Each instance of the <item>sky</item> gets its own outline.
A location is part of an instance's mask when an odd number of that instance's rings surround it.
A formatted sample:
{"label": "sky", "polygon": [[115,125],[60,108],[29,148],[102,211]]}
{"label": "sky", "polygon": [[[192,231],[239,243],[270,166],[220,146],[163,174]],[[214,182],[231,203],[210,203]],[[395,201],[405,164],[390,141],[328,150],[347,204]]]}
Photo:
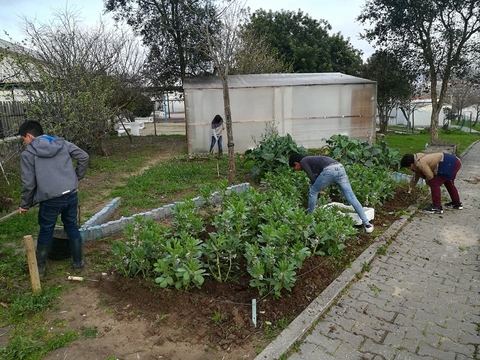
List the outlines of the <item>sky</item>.
{"label": "sky", "polygon": [[[359,39],[358,34],[362,31],[362,27],[354,21],[360,13],[365,0],[246,0],[246,4],[253,12],[258,9],[277,11],[282,10],[296,11],[300,9],[311,17],[318,20],[323,19],[328,21],[332,27],[332,33],[340,32],[345,38],[349,38],[352,45],[363,52],[364,61],[375,51],[366,41]],[[0,0],[0,38],[9,41],[9,36],[5,35],[6,30],[14,41],[20,41],[24,38],[19,28],[22,23],[22,18],[26,17],[31,20],[35,19],[40,22],[47,22],[53,18],[53,11],[67,8],[76,10],[86,25],[93,26],[102,16],[108,20],[109,15],[103,16],[103,0],[97,0],[51,0]]]}

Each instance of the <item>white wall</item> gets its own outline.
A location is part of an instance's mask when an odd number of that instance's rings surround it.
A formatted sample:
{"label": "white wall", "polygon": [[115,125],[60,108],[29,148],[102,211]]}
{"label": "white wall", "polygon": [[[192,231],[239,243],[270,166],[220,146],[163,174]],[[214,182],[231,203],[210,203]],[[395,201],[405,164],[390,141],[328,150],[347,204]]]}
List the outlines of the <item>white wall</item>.
{"label": "white wall", "polygon": [[[231,108],[235,151],[242,152],[255,146],[253,138],[260,139],[266,128],[266,123],[275,121],[280,135],[290,134],[297,143],[307,148],[319,148],[326,144],[322,139],[337,134],[342,134],[372,142],[375,137],[375,112],[376,84],[358,84],[347,84],[237,88],[230,89]],[[211,139],[210,124],[215,115],[220,114],[225,120],[222,89],[185,89],[187,133],[189,153],[208,151]],[[224,151],[227,150],[226,130],[223,134]]]}
{"label": "white wall", "polygon": [[[410,116],[410,120],[414,127],[430,127],[431,123],[432,105],[429,103],[425,105],[416,108],[414,112]],[[396,113],[396,125],[406,125],[408,124],[406,119],[402,112],[398,109]],[[449,105],[445,105],[440,112],[438,122],[440,127],[443,126],[443,122],[445,117],[443,110],[443,108],[450,107]]]}

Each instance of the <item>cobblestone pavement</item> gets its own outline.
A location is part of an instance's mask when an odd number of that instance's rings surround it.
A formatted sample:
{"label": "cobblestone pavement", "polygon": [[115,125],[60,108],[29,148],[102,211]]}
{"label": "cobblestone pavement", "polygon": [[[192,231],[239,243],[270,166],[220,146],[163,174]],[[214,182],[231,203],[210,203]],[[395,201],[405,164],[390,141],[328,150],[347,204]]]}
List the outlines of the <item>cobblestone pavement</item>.
{"label": "cobblestone pavement", "polygon": [[[445,210],[442,215],[417,213],[408,220],[408,215],[403,222],[404,226],[393,238],[384,255],[374,255],[378,248],[386,243],[378,239],[370,249],[371,257],[370,270],[359,280],[343,287],[344,292],[337,291],[339,300],[318,297],[316,305],[304,312],[273,342],[255,359],[279,359],[290,348],[288,360],[368,359],[380,360],[427,359],[447,359],[451,360],[480,359],[480,171],[480,141],[461,154],[463,165],[457,176],[456,183],[464,206],[463,210]],[[442,189],[444,202],[450,202],[447,192]]]}

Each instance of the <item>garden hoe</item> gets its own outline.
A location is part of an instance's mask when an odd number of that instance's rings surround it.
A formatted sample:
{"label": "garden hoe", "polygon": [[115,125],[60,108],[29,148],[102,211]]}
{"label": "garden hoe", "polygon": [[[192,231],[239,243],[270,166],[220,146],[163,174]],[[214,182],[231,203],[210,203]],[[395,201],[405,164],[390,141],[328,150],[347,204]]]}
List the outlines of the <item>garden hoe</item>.
{"label": "garden hoe", "polygon": [[0,217],[0,223],[7,220],[8,219],[12,217],[17,214],[18,214],[18,210],[16,210],[11,213],[7,215],[2,217],[1,219]]}

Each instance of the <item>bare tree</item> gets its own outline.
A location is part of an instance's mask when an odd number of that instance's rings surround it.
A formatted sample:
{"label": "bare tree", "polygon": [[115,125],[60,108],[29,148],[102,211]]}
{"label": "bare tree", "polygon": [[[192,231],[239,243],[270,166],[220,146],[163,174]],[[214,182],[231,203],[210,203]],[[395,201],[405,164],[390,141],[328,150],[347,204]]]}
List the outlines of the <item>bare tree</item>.
{"label": "bare tree", "polygon": [[230,183],[234,183],[236,178],[232,118],[230,103],[230,97],[228,81],[228,76],[235,63],[235,51],[239,48],[241,41],[240,33],[242,24],[245,20],[246,11],[242,2],[235,0],[230,2],[224,1],[222,6],[212,13],[216,14],[210,21],[215,22],[220,21],[221,26],[218,34],[211,34],[208,24],[204,27],[203,32],[207,40],[203,49],[207,55],[212,60],[214,67],[214,71],[219,77],[222,83],[223,90],[224,110],[226,119],[227,137],[227,142],[229,161],[229,179]]}
{"label": "bare tree", "polygon": [[220,6],[213,11],[206,12],[214,15],[210,21],[219,25],[217,33],[212,33],[212,27],[207,24],[202,30],[204,35],[207,40],[202,49],[213,62],[214,72],[221,80],[223,89],[224,111],[226,119],[228,155],[229,159],[229,183],[235,183],[235,169],[234,140],[228,78],[229,74],[261,73],[272,72],[286,72],[291,68],[267,45],[265,39],[245,29],[244,25],[249,21],[247,9],[243,0],[223,1]]}
{"label": "bare tree", "polygon": [[127,105],[115,103],[114,94],[121,88],[135,89],[132,93],[138,93],[143,81],[140,75],[144,60],[143,52],[134,36],[125,29],[108,29],[102,21],[94,28],[83,27],[74,8],[61,10],[55,10],[51,22],[39,23],[24,17],[24,30],[27,37],[26,46],[30,49],[16,59],[16,63],[31,86],[26,89],[25,93],[31,104],[30,117],[39,120],[50,134],[61,135],[85,148],[90,149],[99,144],[104,151],[101,142],[108,130],[109,123],[121,107]]}
{"label": "bare tree", "polygon": [[257,34],[253,29],[246,28],[244,27],[240,34],[240,41],[235,52],[234,66],[231,70],[231,74],[250,74],[273,73],[287,73],[292,72],[293,64],[287,63],[283,56],[278,53],[269,43],[264,35]]}

